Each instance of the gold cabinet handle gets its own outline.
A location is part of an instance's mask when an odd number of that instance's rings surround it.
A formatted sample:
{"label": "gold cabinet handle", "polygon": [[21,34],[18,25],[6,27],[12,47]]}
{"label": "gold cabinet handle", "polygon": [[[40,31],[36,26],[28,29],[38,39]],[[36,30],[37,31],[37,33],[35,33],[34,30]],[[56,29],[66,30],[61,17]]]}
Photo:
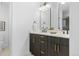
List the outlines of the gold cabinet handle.
{"label": "gold cabinet handle", "polygon": [[58,54],[60,51],[60,47],[61,46],[57,45],[57,50]]}
{"label": "gold cabinet handle", "polygon": [[41,54],[45,54],[42,50],[41,53]]}
{"label": "gold cabinet handle", "polygon": [[45,36],[40,36],[42,38]]}
{"label": "gold cabinet handle", "polygon": [[56,53],[56,43],[54,46],[54,50]]}
{"label": "gold cabinet handle", "polygon": [[41,41],[41,43],[44,43],[44,41]]}

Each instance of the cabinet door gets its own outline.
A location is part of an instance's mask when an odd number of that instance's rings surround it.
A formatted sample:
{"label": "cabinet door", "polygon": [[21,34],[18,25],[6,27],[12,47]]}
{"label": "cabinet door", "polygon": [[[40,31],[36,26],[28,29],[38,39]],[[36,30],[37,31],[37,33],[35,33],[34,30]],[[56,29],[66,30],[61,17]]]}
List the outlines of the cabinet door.
{"label": "cabinet door", "polygon": [[68,46],[60,45],[60,51],[59,56],[69,56],[69,50]]}
{"label": "cabinet door", "polygon": [[69,39],[63,38],[58,39],[60,40],[59,49],[59,54],[57,55],[62,56],[69,56]]}
{"label": "cabinet door", "polygon": [[48,52],[47,54],[47,50],[41,49],[40,51],[40,55],[43,56],[47,56]]}
{"label": "cabinet door", "polygon": [[57,51],[57,47],[56,44],[57,46],[57,41],[58,41],[56,37],[50,37],[48,43],[49,41],[48,46],[49,44],[48,49],[48,54],[51,56],[57,56],[57,52],[56,49]]}
{"label": "cabinet door", "polygon": [[30,49],[31,53],[37,56],[41,55],[40,54],[40,50],[39,41],[39,35],[33,34],[31,34],[30,37]]}
{"label": "cabinet door", "polygon": [[55,41],[56,49],[56,50],[55,54],[56,52],[56,56],[59,56],[60,50],[60,42],[59,37],[56,37]]}

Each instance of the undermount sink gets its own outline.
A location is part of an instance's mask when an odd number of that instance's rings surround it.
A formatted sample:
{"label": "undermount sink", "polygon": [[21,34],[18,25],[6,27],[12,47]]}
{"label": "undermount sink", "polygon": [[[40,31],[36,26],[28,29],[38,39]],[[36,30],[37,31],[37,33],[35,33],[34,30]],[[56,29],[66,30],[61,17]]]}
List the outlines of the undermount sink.
{"label": "undermount sink", "polygon": [[49,32],[52,34],[56,34],[58,32]]}

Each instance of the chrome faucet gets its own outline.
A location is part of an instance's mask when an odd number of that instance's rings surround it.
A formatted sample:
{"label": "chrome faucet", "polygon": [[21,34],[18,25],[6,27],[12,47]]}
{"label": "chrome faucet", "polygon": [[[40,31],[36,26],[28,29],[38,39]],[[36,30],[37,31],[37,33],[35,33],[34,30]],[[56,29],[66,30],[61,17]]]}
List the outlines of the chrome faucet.
{"label": "chrome faucet", "polygon": [[42,27],[41,28],[42,32],[47,32],[48,28],[45,23],[44,21],[42,25],[41,24]]}

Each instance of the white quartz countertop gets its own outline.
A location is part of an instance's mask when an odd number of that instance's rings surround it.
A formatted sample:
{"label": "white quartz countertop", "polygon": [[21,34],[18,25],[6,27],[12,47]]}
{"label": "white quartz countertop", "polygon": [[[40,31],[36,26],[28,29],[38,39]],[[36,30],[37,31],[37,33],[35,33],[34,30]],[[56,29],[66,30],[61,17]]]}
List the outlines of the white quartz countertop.
{"label": "white quartz countertop", "polygon": [[53,34],[46,32],[47,33],[41,32],[30,32],[33,34],[37,34],[49,36],[60,37],[65,38],[69,38],[69,34],[61,34],[59,33]]}

